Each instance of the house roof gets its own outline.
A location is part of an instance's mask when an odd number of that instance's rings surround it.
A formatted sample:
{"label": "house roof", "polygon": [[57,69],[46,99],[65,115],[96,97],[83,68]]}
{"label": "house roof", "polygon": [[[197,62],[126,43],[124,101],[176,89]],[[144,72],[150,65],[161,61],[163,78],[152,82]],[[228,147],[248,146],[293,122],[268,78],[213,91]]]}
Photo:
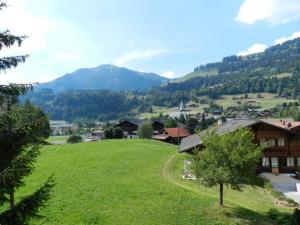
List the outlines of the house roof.
{"label": "house roof", "polygon": [[179,152],[184,152],[192,149],[196,147],[201,145],[203,143],[200,137],[200,135],[196,134],[192,135],[191,135],[183,139],[182,140],[180,144],[180,147]]}
{"label": "house roof", "polygon": [[173,138],[180,137],[186,137],[190,135],[188,131],[184,128],[180,128],[180,127],[178,128],[165,128],[165,133],[169,135]]}
{"label": "house roof", "polygon": [[163,135],[153,135],[152,138],[158,140],[163,140],[161,141],[166,140],[172,136],[165,134],[161,134]]}
{"label": "house roof", "polygon": [[130,126],[138,127],[138,125],[134,123],[127,120],[122,120],[124,121],[120,121],[117,125],[116,123],[116,126],[121,126],[125,124],[132,125]]}
{"label": "house roof", "polygon": [[294,120],[290,118],[287,118],[283,119],[262,119],[261,121],[265,123],[269,124],[273,126],[280,127],[278,128],[284,129],[290,131],[296,128],[299,128],[300,126],[300,122],[298,121],[294,121]]}

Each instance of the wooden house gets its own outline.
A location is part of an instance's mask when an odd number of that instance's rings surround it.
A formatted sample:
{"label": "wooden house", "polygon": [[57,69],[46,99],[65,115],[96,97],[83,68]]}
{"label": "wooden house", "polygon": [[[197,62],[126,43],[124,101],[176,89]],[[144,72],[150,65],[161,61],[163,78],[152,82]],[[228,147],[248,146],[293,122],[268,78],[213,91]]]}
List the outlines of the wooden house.
{"label": "wooden house", "polygon": [[188,131],[184,128],[179,127],[177,128],[165,128],[163,134],[158,135],[154,135],[153,138],[154,139],[162,141],[169,143],[175,144],[179,144],[183,138],[187,137],[190,135]]}
{"label": "wooden house", "polygon": [[[300,168],[300,122],[297,122],[291,119],[264,119],[259,121],[249,120],[230,120],[223,124],[217,127],[216,131],[220,136],[226,132],[232,132],[241,127],[246,127],[254,132],[254,142],[262,146],[267,146],[263,152],[263,156],[257,165],[257,172],[287,173],[293,173],[297,172],[297,168]],[[204,147],[200,135],[194,135],[183,139],[178,152],[183,152],[192,153],[200,150]]]}
{"label": "wooden house", "polygon": [[163,123],[158,121],[154,121],[153,123],[152,121],[153,132],[155,135],[160,134],[162,134],[164,131],[164,125]]}
{"label": "wooden house", "polygon": [[117,124],[114,126],[119,127],[122,129],[124,137],[126,137],[131,138],[136,136],[137,135],[138,125],[134,123],[127,120],[122,120],[124,121],[121,121]]}

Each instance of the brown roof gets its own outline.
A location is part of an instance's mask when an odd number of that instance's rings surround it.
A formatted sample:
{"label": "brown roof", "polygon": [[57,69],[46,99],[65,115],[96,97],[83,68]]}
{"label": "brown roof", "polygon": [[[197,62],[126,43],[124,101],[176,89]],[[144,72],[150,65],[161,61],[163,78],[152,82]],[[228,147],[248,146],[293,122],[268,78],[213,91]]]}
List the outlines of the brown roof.
{"label": "brown roof", "polygon": [[292,130],[296,128],[298,128],[300,127],[300,123],[299,121],[295,121],[292,119],[289,118],[285,119],[265,119],[261,120],[261,121],[266,123],[283,129]]}
{"label": "brown roof", "polygon": [[165,133],[169,135],[173,138],[184,137],[186,137],[190,135],[188,131],[184,128],[165,128]]}

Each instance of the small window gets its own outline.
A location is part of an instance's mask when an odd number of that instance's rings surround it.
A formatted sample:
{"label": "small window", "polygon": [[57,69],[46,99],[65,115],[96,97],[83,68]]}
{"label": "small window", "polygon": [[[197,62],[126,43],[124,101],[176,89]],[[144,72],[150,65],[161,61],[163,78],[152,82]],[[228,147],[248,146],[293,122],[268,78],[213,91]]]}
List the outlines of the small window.
{"label": "small window", "polygon": [[262,166],[265,167],[269,167],[269,158],[267,157],[263,157],[262,160]]}
{"label": "small window", "polygon": [[294,158],[292,157],[287,157],[287,166],[290,167],[294,167]]}
{"label": "small window", "polygon": [[260,139],[260,146],[264,145],[266,140],[264,139]]}
{"label": "small window", "polygon": [[272,164],[272,168],[278,168],[278,158],[276,157],[272,157],[271,160]]}
{"label": "small window", "polygon": [[272,147],[275,146],[275,139],[260,139],[260,145],[263,146],[264,145],[268,147]]}
{"label": "small window", "polygon": [[285,146],[285,143],[284,138],[279,138],[278,141],[278,146],[281,147]]}
{"label": "small window", "polygon": [[267,145],[270,146],[275,146],[275,139],[268,139],[267,141]]}
{"label": "small window", "polygon": [[300,167],[300,157],[297,157],[297,166]]}

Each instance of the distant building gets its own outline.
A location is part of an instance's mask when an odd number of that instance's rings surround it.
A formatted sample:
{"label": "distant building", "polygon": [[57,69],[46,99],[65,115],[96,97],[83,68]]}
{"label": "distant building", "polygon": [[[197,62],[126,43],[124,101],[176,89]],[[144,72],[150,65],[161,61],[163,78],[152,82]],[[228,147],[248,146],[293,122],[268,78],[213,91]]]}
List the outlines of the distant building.
{"label": "distant building", "polygon": [[154,135],[161,134],[164,132],[164,124],[162,122],[158,121],[154,121],[153,123],[152,121],[153,133]]}
{"label": "distant building", "polygon": [[179,127],[177,128],[165,128],[163,134],[158,135],[154,135],[153,138],[153,139],[166,142],[169,143],[175,144],[179,144],[183,138],[187,137],[191,134],[184,128]]}
{"label": "distant building", "polygon": [[85,140],[87,142],[89,142],[101,140],[105,138],[105,136],[104,131],[100,130],[95,130],[97,131],[94,131],[88,134]]}
{"label": "distant building", "polygon": [[123,136],[127,138],[135,138],[137,137],[138,125],[134,123],[127,120],[124,120],[115,125],[115,127],[119,127],[121,128],[123,132]]}
{"label": "distant building", "polygon": [[179,111],[171,112],[168,114],[170,118],[177,119],[175,118],[179,118],[183,115],[186,119],[187,116],[185,112],[186,111],[182,100],[179,107]]}
{"label": "distant building", "polygon": [[179,109],[181,113],[182,112],[184,111],[184,106],[182,101],[181,101]]}
{"label": "distant building", "polygon": [[78,126],[74,124],[69,123],[65,121],[50,121],[51,136],[52,135],[67,135],[72,133],[76,133],[78,130]]}

